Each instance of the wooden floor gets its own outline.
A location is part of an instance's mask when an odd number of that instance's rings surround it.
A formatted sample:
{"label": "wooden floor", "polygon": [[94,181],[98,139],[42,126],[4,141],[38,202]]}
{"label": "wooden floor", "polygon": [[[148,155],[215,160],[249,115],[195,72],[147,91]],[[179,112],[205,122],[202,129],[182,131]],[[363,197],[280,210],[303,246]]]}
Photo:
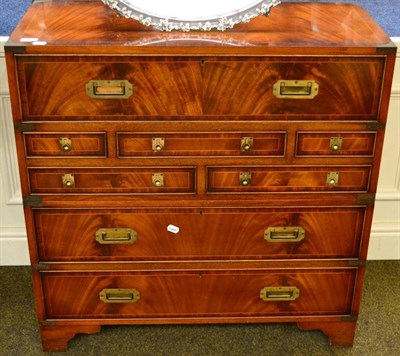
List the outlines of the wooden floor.
{"label": "wooden floor", "polygon": [[[350,348],[333,348],[329,346],[327,338],[319,331],[305,332],[290,324],[238,325],[157,326],[115,326],[103,327],[101,333],[93,335],[78,335],[69,344],[69,351],[59,355],[131,355],[150,356],[159,355],[208,355],[212,356],[227,355],[288,356],[359,355],[388,356],[400,354],[400,261],[369,261],[368,265],[360,316],[354,346]],[[0,267],[0,356],[17,356],[42,355],[38,329],[34,307],[31,281],[29,267]]]}

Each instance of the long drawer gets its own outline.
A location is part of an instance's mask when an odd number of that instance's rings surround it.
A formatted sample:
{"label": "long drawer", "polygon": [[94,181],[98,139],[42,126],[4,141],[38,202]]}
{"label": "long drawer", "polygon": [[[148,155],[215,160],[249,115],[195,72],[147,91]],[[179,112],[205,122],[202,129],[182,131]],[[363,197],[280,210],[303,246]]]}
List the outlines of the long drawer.
{"label": "long drawer", "polygon": [[274,167],[270,166],[260,167],[246,167],[208,167],[208,181],[207,186],[208,192],[230,193],[283,192],[300,192],[304,191],[315,192],[327,191],[364,192],[369,189],[370,174],[371,166],[312,166],[308,167],[304,166],[286,166]]}
{"label": "long drawer", "polygon": [[100,169],[96,168],[78,169],[74,168],[36,169],[29,169],[29,176],[31,192],[36,193],[46,193],[50,194],[65,193],[87,193],[91,194],[98,193],[140,193],[144,194],[153,193],[163,194],[164,193],[194,193],[196,188],[195,185],[195,168],[148,167],[148,168],[133,167],[131,168],[104,168]]}
{"label": "long drawer", "polygon": [[118,157],[164,156],[169,156],[173,157],[178,156],[284,156],[286,148],[286,132],[277,131],[258,133],[251,132],[243,133],[184,133],[158,133],[148,134],[126,133],[121,132],[117,134]]}
{"label": "long drawer", "polygon": [[131,260],[235,259],[332,258],[357,258],[359,254],[359,244],[362,236],[366,211],[365,207],[322,207],[318,208],[265,208],[261,209],[217,208],[191,209],[187,208],[141,209],[34,209],[34,219],[40,261]]}
{"label": "long drawer", "polygon": [[131,120],[147,117],[172,116],[178,119],[189,117],[194,120],[206,118],[202,115],[251,116],[247,120],[260,116],[283,116],[288,119],[298,119],[298,115],[305,115],[309,120],[319,117],[341,119],[364,120],[377,120],[384,67],[384,57],[340,57],[336,58],[318,57],[211,57],[165,58],[159,57],[157,61],[144,57],[67,57],[25,56],[18,59],[18,71],[22,110],[24,119],[44,120],[48,119],[63,120],[67,117],[85,120],[89,119],[120,118]]}
{"label": "long drawer", "polygon": [[228,271],[220,272],[214,271],[194,272],[186,271],[172,272],[109,272],[42,273],[42,279],[46,314],[46,318],[140,318],[163,317],[182,317],[255,316],[292,316],[347,315],[351,314],[354,284],[357,269],[341,269],[339,270],[306,270],[262,271]]}

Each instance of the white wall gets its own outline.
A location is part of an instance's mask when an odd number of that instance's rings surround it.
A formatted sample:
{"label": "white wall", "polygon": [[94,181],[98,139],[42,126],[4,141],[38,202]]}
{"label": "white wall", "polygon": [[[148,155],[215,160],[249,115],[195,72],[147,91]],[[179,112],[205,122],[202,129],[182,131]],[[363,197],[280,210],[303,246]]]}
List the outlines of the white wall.
{"label": "white wall", "polygon": [[[14,133],[11,116],[11,112],[4,56],[4,44],[7,38],[0,36],[0,169],[0,265],[29,265],[28,250],[24,222],[14,141]],[[400,259],[400,53],[398,53],[394,83],[392,92],[389,116],[380,177],[368,259]],[[393,38],[396,43],[400,48],[400,38]]]}

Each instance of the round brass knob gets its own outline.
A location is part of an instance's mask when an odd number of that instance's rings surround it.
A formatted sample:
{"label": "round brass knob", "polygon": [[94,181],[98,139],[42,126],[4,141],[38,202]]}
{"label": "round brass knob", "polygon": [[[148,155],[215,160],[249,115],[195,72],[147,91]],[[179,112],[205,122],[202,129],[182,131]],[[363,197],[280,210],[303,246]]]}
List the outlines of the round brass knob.
{"label": "round brass knob", "polygon": [[241,182],[242,186],[248,186],[249,185],[249,181],[248,180],[244,180]]}
{"label": "round brass knob", "polygon": [[72,149],[72,140],[70,138],[66,137],[60,137],[59,140],[60,150],[63,152],[70,152]]}
{"label": "round brass knob", "polygon": [[336,144],[332,146],[332,150],[334,151],[338,151],[339,150],[339,146]]}
{"label": "round brass knob", "polygon": [[251,145],[247,144],[246,143],[243,147],[243,150],[246,151],[250,151],[251,149]]}
{"label": "round brass knob", "polygon": [[335,185],[336,183],[337,182],[333,179],[332,179],[330,180],[329,181],[329,185]]}
{"label": "round brass knob", "polygon": [[155,151],[160,152],[162,151],[162,146],[160,145],[156,145],[155,147]]}
{"label": "round brass knob", "polygon": [[155,182],[154,180],[154,184],[156,187],[160,187],[161,185],[161,181],[157,180]]}
{"label": "round brass knob", "polygon": [[65,182],[65,186],[70,187],[72,186],[72,181],[68,180],[66,181]]}

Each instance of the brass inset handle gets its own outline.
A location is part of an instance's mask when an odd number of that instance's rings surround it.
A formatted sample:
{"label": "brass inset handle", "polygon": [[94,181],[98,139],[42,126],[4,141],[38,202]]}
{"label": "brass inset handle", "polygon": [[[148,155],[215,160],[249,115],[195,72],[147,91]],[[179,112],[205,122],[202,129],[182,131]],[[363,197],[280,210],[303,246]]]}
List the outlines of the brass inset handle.
{"label": "brass inset handle", "polygon": [[90,80],[86,85],[86,92],[88,96],[94,99],[126,99],[130,97],[133,93],[133,89],[132,85],[129,81],[125,80]]}
{"label": "brass inset handle", "polygon": [[298,288],[293,286],[281,286],[277,287],[267,287],[263,288],[260,292],[260,298],[265,301],[291,301],[296,300],[299,296],[300,292]]}
{"label": "brass inset handle", "polygon": [[280,80],[274,84],[273,89],[273,93],[277,98],[282,99],[312,99],[319,94],[319,85],[313,80]]}
{"label": "brass inset handle", "polygon": [[164,174],[162,173],[156,173],[152,174],[152,185],[155,187],[163,187],[164,185]]}
{"label": "brass inset handle", "polygon": [[248,152],[252,150],[253,146],[253,138],[251,137],[242,137],[241,140],[241,151],[244,152]]}
{"label": "brass inset handle", "polygon": [[265,230],[264,235],[264,239],[269,242],[299,242],[305,238],[305,230],[301,227],[296,226],[292,227],[270,227]]}
{"label": "brass inset handle", "polygon": [[157,137],[159,138],[152,138],[152,150],[155,152],[159,152],[163,151],[165,144],[165,139],[161,137]]}
{"label": "brass inset handle", "polygon": [[69,138],[65,137],[61,137],[59,138],[59,142],[60,150],[63,152],[70,152],[72,149],[72,140]]}
{"label": "brass inset handle", "polygon": [[64,188],[74,188],[75,186],[75,179],[73,174],[66,174],[62,175],[62,183]]}
{"label": "brass inset handle", "polygon": [[330,150],[333,152],[340,152],[342,149],[342,138],[340,137],[332,137],[330,140]]}
{"label": "brass inset handle", "polygon": [[135,289],[104,289],[100,292],[99,296],[100,300],[105,303],[133,303],[137,302],[140,298],[140,292]]}
{"label": "brass inset handle", "polygon": [[95,234],[97,242],[101,244],[134,244],[137,240],[138,234],[135,230],[128,228],[102,228],[97,230]]}
{"label": "brass inset handle", "polygon": [[249,186],[251,185],[252,173],[248,172],[240,172],[239,179],[240,185],[243,186]]}
{"label": "brass inset handle", "polygon": [[327,186],[338,186],[339,184],[339,172],[328,172],[327,175],[327,180],[326,182]]}

